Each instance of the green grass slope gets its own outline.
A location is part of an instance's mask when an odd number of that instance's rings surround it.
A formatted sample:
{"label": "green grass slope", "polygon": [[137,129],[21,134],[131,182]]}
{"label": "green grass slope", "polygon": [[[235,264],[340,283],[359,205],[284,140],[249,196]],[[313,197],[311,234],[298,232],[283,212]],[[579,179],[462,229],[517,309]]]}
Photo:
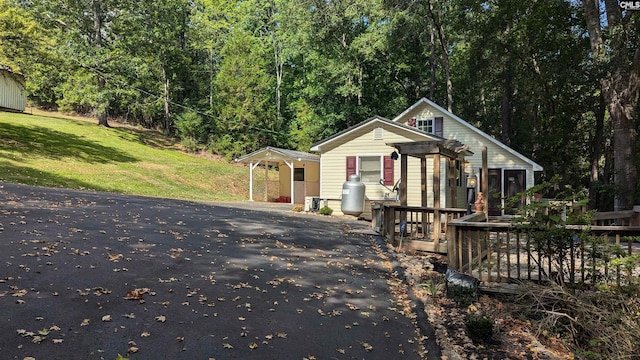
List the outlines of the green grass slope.
{"label": "green grass slope", "polygon": [[207,201],[222,200],[243,200],[248,198],[249,170],[245,167],[207,159],[184,153],[176,146],[175,142],[154,131],[118,126],[110,128],[100,127],[93,121],[40,112],[35,115],[0,112],[0,181],[32,185],[103,191],[125,194]]}

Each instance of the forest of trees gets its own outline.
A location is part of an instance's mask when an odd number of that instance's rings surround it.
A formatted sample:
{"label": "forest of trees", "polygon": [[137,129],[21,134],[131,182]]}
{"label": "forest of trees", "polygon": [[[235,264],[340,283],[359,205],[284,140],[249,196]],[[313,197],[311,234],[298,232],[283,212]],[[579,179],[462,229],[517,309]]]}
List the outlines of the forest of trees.
{"label": "forest of trees", "polygon": [[90,115],[105,127],[113,120],[161,130],[178,137],[191,149],[201,147],[230,159],[268,145],[308,151],[311,144],[377,114],[391,119],[423,96],[429,98],[545,167],[541,180],[560,174],[566,184],[589,192],[593,206],[603,210],[628,208],[638,202],[637,167],[640,162],[635,138],[639,122],[638,99],[640,84],[640,11],[622,9],[617,0],[487,0],[162,0],[0,0],[0,63],[25,74],[30,101],[37,106]]}

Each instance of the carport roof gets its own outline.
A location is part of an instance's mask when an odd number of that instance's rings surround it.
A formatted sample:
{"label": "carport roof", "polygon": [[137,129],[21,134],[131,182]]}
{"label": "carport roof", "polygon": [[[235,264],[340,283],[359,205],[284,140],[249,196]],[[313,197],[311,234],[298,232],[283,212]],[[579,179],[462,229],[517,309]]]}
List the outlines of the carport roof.
{"label": "carport roof", "polygon": [[272,161],[283,160],[293,160],[311,162],[320,162],[320,157],[319,155],[298,151],[268,146],[236,159],[236,162],[245,163],[253,163],[264,160]]}

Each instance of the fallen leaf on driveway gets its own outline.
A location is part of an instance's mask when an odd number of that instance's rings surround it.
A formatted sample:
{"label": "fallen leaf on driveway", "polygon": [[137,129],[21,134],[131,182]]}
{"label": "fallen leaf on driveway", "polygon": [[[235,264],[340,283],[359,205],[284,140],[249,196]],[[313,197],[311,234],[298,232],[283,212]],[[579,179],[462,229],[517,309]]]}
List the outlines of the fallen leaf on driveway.
{"label": "fallen leaf on driveway", "polygon": [[166,317],[163,315],[155,317],[155,319],[156,321],[164,323],[166,321]]}
{"label": "fallen leaf on driveway", "polygon": [[123,254],[110,254],[112,253],[106,255],[108,255],[108,260],[114,262],[118,262],[122,257],[123,259]]}

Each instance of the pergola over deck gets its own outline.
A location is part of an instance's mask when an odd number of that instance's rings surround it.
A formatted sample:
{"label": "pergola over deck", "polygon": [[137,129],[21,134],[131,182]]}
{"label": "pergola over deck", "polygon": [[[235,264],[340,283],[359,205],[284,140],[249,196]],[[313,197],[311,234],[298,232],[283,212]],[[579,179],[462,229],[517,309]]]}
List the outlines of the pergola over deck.
{"label": "pergola over deck", "polygon": [[[456,140],[427,141],[386,144],[397,149],[401,159],[401,164],[400,203],[403,207],[407,205],[407,178],[408,171],[407,162],[408,156],[419,158],[421,162],[421,206],[427,207],[427,177],[426,170],[428,157],[433,157],[434,162],[433,177],[434,208],[440,208],[440,192],[441,188],[440,175],[441,171],[440,164],[441,155],[447,159],[448,177],[453,176],[454,161],[462,157],[472,155],[467,146]],[[457,197],[456,186],[450,186],[452,201],[454,204]]]}
{"label": "pergola over deck", "polygon": [[[433,242],[425,250],[440,252],[446,252],[439,243],[442,229],[440,220],[441,210],[448,210],[441,208],[441,157],[446,158],[447,175],[449,194],[452,204],[456,204],[457,194],[457,188],[455,184],[455,160],[463,160],[465,156],[469,156],[473,154],[467,146],[456,140],[443,140],[400,143],[391,143],[386,145],[396,148],[400,156],[401,163],[400,202],[400,207],[407,207],[408,171],[408,156],[419,158],[421,166],[421,206],[426,209],[428,204],[427,173],[427,158],[433,158],[432,186],[433,198],[433,211],[432,238]],[[393,220],[385,220],[385,225],[392,234],[396,232],[389,227],[395,228],[395,224],[389,222],[395,222],[395,215]],[[422,216],[422,230],[426,240],[426,230],[428,226],[427,216]],[[463,209],[448,209],[457,212],[464,212]],[[401,219],[405,224],[407,219]]]}

